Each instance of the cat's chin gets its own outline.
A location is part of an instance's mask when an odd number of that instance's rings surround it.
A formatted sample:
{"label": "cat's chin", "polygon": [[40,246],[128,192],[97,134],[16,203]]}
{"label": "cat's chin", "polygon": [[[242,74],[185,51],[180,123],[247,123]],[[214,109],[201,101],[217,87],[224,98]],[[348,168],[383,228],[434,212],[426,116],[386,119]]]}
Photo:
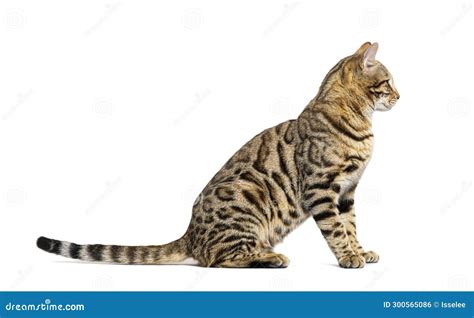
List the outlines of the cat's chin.
{"label": "cat's chin", "polygon": [[377,104],[376,105],[375,110],[378,111],[384,112],[388,111],[392,109],[394,105]]}
{"label": "cat's chin", "polygon": [[385,112],[391,110],[393,106],[388,106],[390,107],[385,107],[381,109],[377,109],[377,111]]}

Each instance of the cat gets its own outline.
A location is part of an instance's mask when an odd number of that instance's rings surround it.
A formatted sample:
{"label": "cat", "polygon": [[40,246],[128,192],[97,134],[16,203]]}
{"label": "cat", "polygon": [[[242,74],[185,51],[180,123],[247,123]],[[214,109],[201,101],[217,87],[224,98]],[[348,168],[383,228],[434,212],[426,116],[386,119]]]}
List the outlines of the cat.
{"label": "cat", "polygon": [[274,252],[273,247],[306,219],[313,218],[341,267],[346,268],[361,268],[367,263],[376,263],[380,258],[374,251],[365,251],[357,240],[354,207],[354,194],[360,178],[371,157],[373,138],[371,127],[373,111],[386,111],[392,108],[400,97],[391,75],[385,66],[375,59],[379,44],[366,42],[355,53],[339,61],[325,77],[315,98],[311,100],[297,119],[287,121],[261,132],[236,152],[206,186],[194,203],[190,224],[185,234],[179,239],[167,244],[151,246],[83,245],[41,237],[37,241],[37,246],[42,250],[74,259],[129,264],[193,264],[206,267],[218,267],[283,268],[288,266],[290,260],[285,256]]}

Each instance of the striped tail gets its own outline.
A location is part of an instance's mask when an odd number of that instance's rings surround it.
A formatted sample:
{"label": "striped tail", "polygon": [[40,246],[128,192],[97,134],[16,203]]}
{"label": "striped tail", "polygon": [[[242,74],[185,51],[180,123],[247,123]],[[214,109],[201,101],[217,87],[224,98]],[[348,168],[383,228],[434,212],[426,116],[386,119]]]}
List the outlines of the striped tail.
{"label": "striped tail", "polygon": [[47,252],[70,258],[87,261],[115,263],[122,264],[147,264],[151,265],[164,264],[178,264],[185,260],[188,256],[185,235],[181,238],[168,244],[152,246],[129,246],[107,245],[96,244],[88,245],[83,245],[41,237],[37,238],[37,247]]}

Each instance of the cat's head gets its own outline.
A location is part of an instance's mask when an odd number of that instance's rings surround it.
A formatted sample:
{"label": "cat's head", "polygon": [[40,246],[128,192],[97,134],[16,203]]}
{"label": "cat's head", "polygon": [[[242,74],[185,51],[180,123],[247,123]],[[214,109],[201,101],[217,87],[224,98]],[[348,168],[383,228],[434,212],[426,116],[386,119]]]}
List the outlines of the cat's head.
{"label": "cat's head", "polygon": [[359,89],[364,92],[366,97],[374,110],[386,111],[391,109],[396,103],[400,96],[394,84],[394,81],[390,73],[384,65],[375,59],[379,44],[375,43],[366,42],[351,56],[348,65],[350,68],[351,77],[354,79],[351,81],[352,85],[357,85]]}

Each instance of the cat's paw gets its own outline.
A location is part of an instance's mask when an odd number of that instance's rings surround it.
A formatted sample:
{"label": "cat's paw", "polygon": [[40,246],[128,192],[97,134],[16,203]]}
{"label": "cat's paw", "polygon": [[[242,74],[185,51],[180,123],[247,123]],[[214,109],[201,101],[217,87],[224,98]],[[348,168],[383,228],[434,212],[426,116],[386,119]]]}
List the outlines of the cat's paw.
{"label": "cat's paw", "polygon": [[258,255],[258,257],[255,257],[248,262],[245,267],[256,268],[284,268],[288,267],[289,263],[289,259],[284,255],[283,254],[271,253],[270,253],[262,255]]}
{"label": "cat's paw", "polygon": [[377,263],[379,259],[379,255],[373,251],[367,251],[369,252],[365,252],[361,253],[361,256],[365,259],[366,263]]}
{"label": "cat's paw", "polygon": [[365,258],[360,255],[354,254],[352,255],[347,256],[340,258],[339,263],[340,267],[347,268],[360,268],[364,267],[365,263]]}

